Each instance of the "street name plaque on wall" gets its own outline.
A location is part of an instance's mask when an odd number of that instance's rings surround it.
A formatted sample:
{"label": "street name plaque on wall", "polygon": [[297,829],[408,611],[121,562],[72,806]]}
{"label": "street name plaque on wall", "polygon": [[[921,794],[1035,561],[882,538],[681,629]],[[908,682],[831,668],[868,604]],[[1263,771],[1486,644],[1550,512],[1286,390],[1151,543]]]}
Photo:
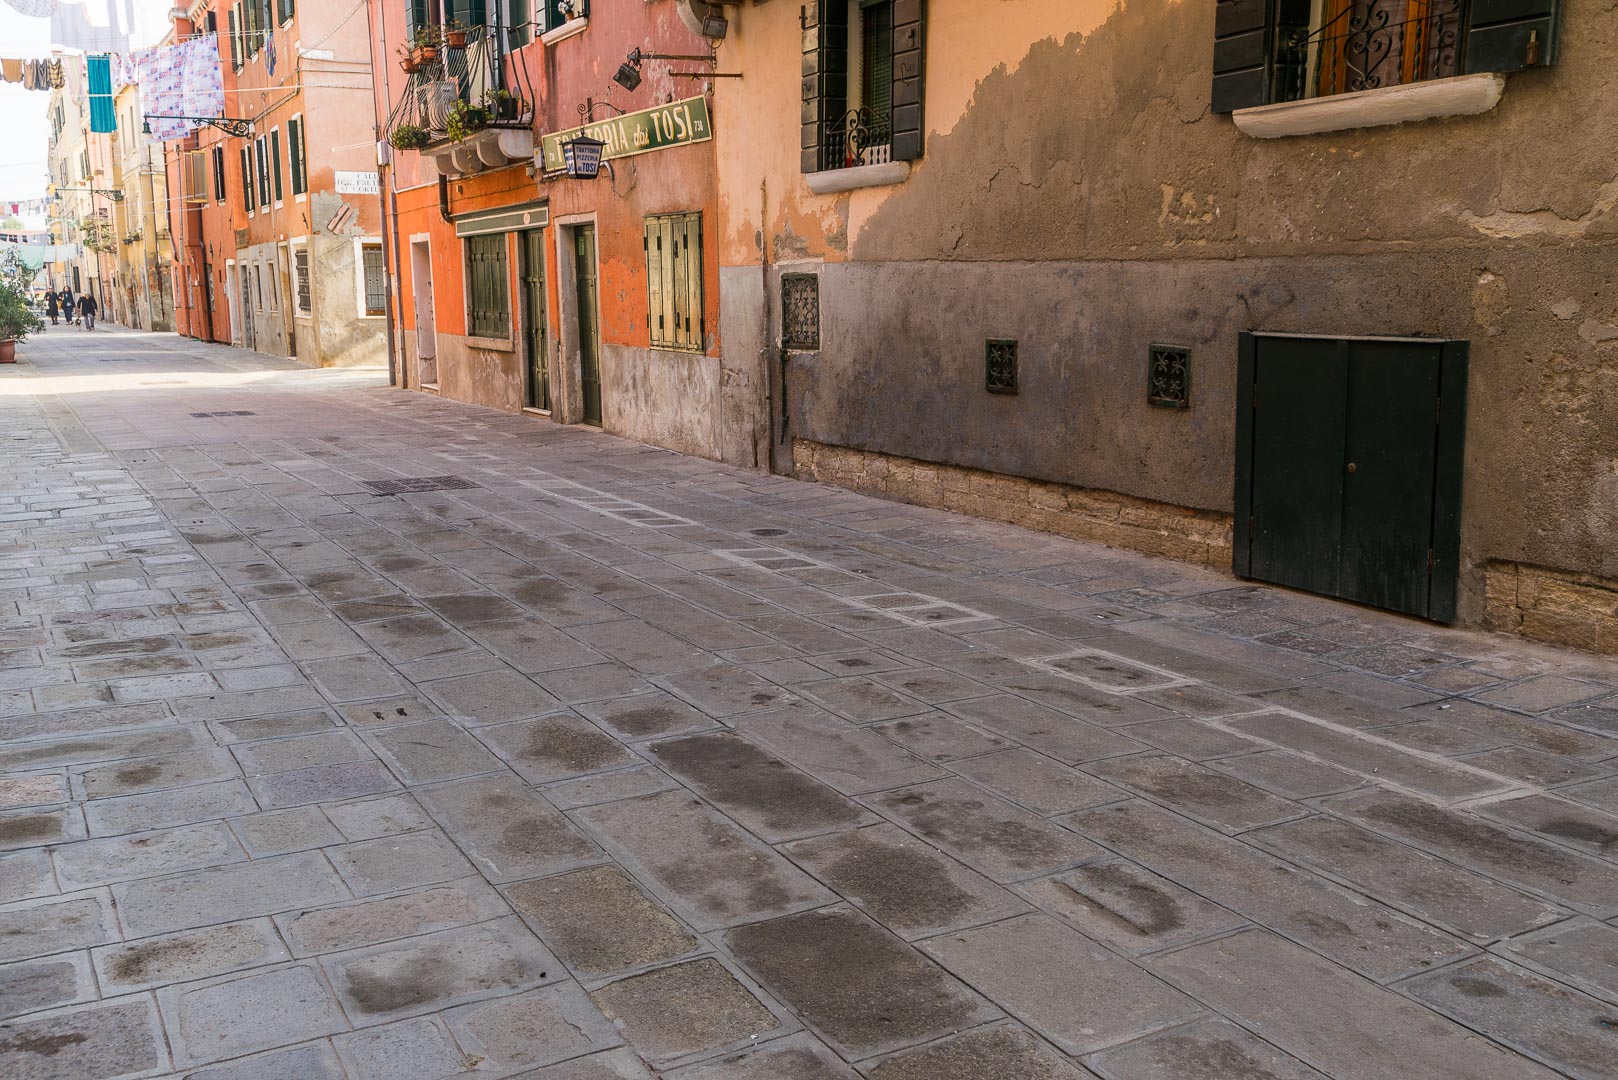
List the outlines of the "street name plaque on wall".
{"label": "street name plaque on wall", "polygon": [[561,172],[565,167],[562,144],[582,132],[606,143],[602,160],[622,158],[687,144],[704,142],[713,139],[707,100],[703,95],[648,109],[606,119],[583,127],[545,134],[542,138],[539,163],[545,173]]}

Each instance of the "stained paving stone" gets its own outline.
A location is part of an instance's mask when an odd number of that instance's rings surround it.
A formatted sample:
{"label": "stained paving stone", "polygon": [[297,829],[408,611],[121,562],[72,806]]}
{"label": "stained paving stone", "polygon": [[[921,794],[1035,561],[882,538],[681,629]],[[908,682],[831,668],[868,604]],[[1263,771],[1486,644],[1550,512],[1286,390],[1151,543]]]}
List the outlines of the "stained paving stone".
{"label": "stained paving stone", "polygon": [[76,805],[54,808],[31,808],[0,812],[0,851],[39,847],[51,844],[60,844],[81,839],[86,835],[84,815]]}
{"label": "stained paving stone", "polygon": [[375,754],[353,733],[345,731],[324,731],[311,734],[241,743],[232,748],[244,774],[252,776],[291,771],[319,766],[375,760]]}
{"label": "stained paving stone", "polygon": [[869,1069],[866,1074],[872,1080],[981,1080],[990,1076],[1000,1080],[1083,1080],[1095,1075],[1074,1064],[1024,1031],[1010,1026],[995,1026],[974,1031],[889,1057]]}
{"label": "stained paving stone", "polygon": [[394,1080],[399,1077],[412,1076],[440,1078],[465,1073],[474,1062],[462,1054],[447,1031],[436,1020],[417,1018],[341,1035],[333,1039],[333,1044],[351,1080]]}
{"label": "stained paving stone", "polygon": [[42,1014],[0,1024],[0,1075],[37,1080],[85,1080],[89,1078],[149,1075],[167,1065],[168,1059],[162,1046],[157,1009],[147,997]]}
{"label": "stained paving stone", "polygon": [[7,810],[19,807],[29,807],[66,801],[68,797],[66,777],[54,774],[9,778],[0,778],[0,810]]}
{"label": "stained paving stone", "polygon": [[910,941],[946,930],[990,921],[1026,911],[1026,905],[997,885],[894,826],[883,824],[801,841],[784,846],[783,851],[842,896],[900,936]]}
{"label": "stained paving stone", "polygon": [[267,809],[297,806],[356,797],[397,789],[400,785],[383,765],[373,760],[310,767],[249,778],[248,785],[261,806]]}
{"label": "stained paving stone", "polygon": [[746,669],[735,665],[717,665],[709,668],[672,675],[660,680],[666,687],[689,700],[708,715],[721,718],[774,707],[792,700],[792,695],[780,686],[767,682]]}
{"label": "stained paving stone", "polygon": [[1388,792],[1336,797],[1322,804],[1325,809],[1428,850],[1441,857],[1601,916],[1618,915],[1618,867],[1505,829],[1456,810],[1433,806],[1409,797]]}
{"label": "stained paving stone", "polygon": [[989,698],[980,698],[947,704],[944,710],[1068,764],[1072,764],[1147,749],[1143,744],[1117,731],[1109,730],[1015,696],[1002,694]]}
{"label": "stained paving stone", "polygon": [[1486,959],[1411,980],[1402,987],[1415,998],[1454,1020],[1567,1075],[1582,1080],[1610,1077],[1618,1071],[1618,1038],[1612,1005],[1495,959]]}
{"label": "stained paving stone", "polygon": [[[533,680],[559,701],[571,705],[583,703],[609,703],[614,699],[641,695],[655,689],[645,676],[621,664],[611,662],[555,670],[534,674]],[[593,719],[601,719],[591,714]]]}
{"label": "stained paving stone", "polygon": [[1085,1062],[1106,1080],[1234,1080],[1237,1076],[1254,1080],[1324,1080],[1322,1074],[1228,1021],[1213,1018],[1170,1030],[1132,1044],[1088,1057]]}
{"label": "stained paving stone", "polygon": [[540,936],[573,970],[588,976],[599,976],[676,959],[699,949],[699,942],[618,868],[607,866],[577,871],[510,886],[505,893],[515,911],[526,918]]}
{"label": "stained paving stone", "polygon": [[1559,676],[1539,676],[1499,688],[1476,694],[1474,699],[1485,703],[1530,713],[1540,713],[1601,697],[1607,694],[1610,688],[1602,684]]}
{"label": "stained paving stone", "polygon": [[310,963],[292,963],[252,973],[201,982],[171,985],[157,993],[174,1046],[176,1060],[183,1064],[207,1063],[344,1031],[349,1026],[316,967]]}
{"label": "stained paving stone", "polygon": [[508,669],[438,680],[423,686],[422,690],[448,716],[468,723],[486,724],[534,717],[553,711],[560,703],[528,677]]}
{"label": "stained paving stone", "polygon": [[336,727],[336,723],[329,714],[322,711],[311,711],[278,716],[220,721],[215,725],[223,742],[243,742],[310,734],[328,731]]}
{"label": "stained paving stone", "polygon": [[683,701],[661,691],[578,705],[578,711],[625,740],[635,740],[712,728],[716,724],[711,717]]}
{"label": "stained paving stone", "polygon": [[954,772],[1040,814],[1055,814],[1128,798],[1128,793],[1100,780],[1026,750],[1013,750],[955,762],[950,766]]}
{"label": "stained paving stone", "polygon": [[371,738],[373,743],[397,776],[408,786],[502,770],[502,763],[476,740],[456,725],[446,720],[435,720],[422,723],[390,728],[376,732]]}
{"label": "stained paving stone", "polygon": [[443,882],[473,874],[473,867],[440,831],[432,830],[387,836],[328,849],[326,855],[351,890],[359,897]]}
{"label": "stained paving stone", "polygon": [[103,836],[182,825],[233,816],[258,810],[259,806],[247,785],[242,780],[231,780],[92,801],[84,805],[84,814],[91,836]]}
{"label": "stained paving stone", "polygon": [[0,905],[57,892],[53,870],[48,854],[44,849],[32,848],[0,854]]}
{"label": "stained paving stone", "polygon": [[1575,705],[1548,714],[1550,718],[1564,724],[1583,728],[1591,732],[1609,735],[1618,735],[1618,702],[1618,698],[1608,697],[1596,702]]}
{"label": "stained paving stone", "polygon": [[1592,809],[1581,804],[1548,795],[1533,795],[1517,799],[1493,802],[1477,807],[1480,814],[1538,835],[1610,859],[1618,859],[1618,817]]}
{"label": "stained paving stone", "polygon": [[[523,1080],[649,1080],[650,1075],[630,1053],[596,1053],[623,1043],[618,1033],[578,986],[566,984],[509,996],[494,1001],[457,1007],[446,1012],[447,1025],[470,1058],[480,1059],[480,1064],[494,1071],[541,1067],[537,1072],[522,1072]],[[568,1059],[575,1059],[565,1064],[542,1067]]]}
{"label": "stained paving stone", "polygon": [[415,695],[404,695],[385,699],[352,703],[339,706],[340,713],[349,724],[360,728],[383,727],[422,721],[439,717],[442,711]]}
{"label": "stained paving stone", "polygon": [[870,819],[868,814],[844,796],[771,755],[740,736],[726,733],[687,736],[651,744],[649,751],[653,759],[770,844],[859,823]]}
{"label": "stained paving stone", "polygon": [[637,764],[643,761],[611,735],[572,713],[559,713],[538,719],[487,726],[478,730],[478,737],[523,778],[536,785],[605,770]]}
{"label": "stained paving stone", "polygon": [[904,943],[863,916],[843,907],[791,915],[738,927],[724,936],[731,953],[764,987],[790,1008],[845,1057],[860,1058],[924,1042],[998,1017],[998,1011]]}
{"label": "stained paving stone", "polygon": [[1237,831],[1300,816],[1304,811],[1303,807],[1201,765],[1167,755],[1149,754],[1089,763],[1087,768],[1104,779],[1160,800],[1176,810],[1222,829]]}
{"label": "stained paving stone", "polygon": [[1369,783],[1365,777],[1286,750],[1268,750],[1259,753],[1243,755],[1209,762],[1209,767],[1229,774],[1245,782],[1294,800],[1343,792]]}
{"label": "stained paving stone", "polygon": [[32,768],[39,769],[133,757],[171,754],[194,748],[210,741],[205,731],[195,724],[170,729],[23,742],[0,749],[0,773]]}
{"label": "stained paving stone", "polygon": [[1571,784],[1611,774],[1607,766],[1592,766],[1560,756],[1519,747],[1504,747],[1456,759],[1467,766],[1488,771],[1535,787],[1550,787]]}
{"label": "stained paving stone", "polygon": [[[1135,696],[1103,691],[1066,677],[1039,673],[1034,669],[1019,664],[1002,673],[986,673],[983,677],[1020,696],[1047,707],[1100,727],[1112,727],[1172,718],[1175,713]],[[968,669],[964,661],[948,665]]]}
{"label": "stained paving stone", "polygon": [[492,919],[507,914],[510,908],[482,878],[469,877],[459,881],[449,882],[392,896],[276,915],[274,920],[296,957],[348,950]]}
{"label": "stained paving stone", "polygon": [[657,886],[661,897],[694,928],[701,932],[830,903],[835,897],[783,858],[685,792],[669,791],[658,795],[589,807],[575,813],[629,871]]}
{"label": "stained paving stone", "polygon": [[341,843],[344,839],[317,806],[306,806],[287,810],[273,811],[231,819],[229,825],[250,857],[258,858],[307,850]]}
{"label": "stained paving stone", "polygon": [[1259,924],[1302,943],[1377,981],[1389,981],[1461,958],[1473,951],[1452,937],[1265,854],[1239,841],[1194,825],[1161,810],[1133,803],[1082,811],[1065,819],[1076,829],[1126,857]]}
{"label": "stained paving stone", "polygon": [[1372,896],[1481,944],[1516,935],[1565,917],[1566,912],[1552,904],[1339,819],[1317,816],[1250,832],[1246,839],[1282,856],[1307,865],[1346,882]]}
{"label": "stained paving stone", "polygon": [[676,781],[660,769],[650,766],[641,766],[550,783],[543,788],[546,798],[560,809],[565,810],[652,794],[677,787]]}
{"label": "stained paving stone", "polygon": [[860,794],[941,777],[943,771],[925,762],[879,735],[812,707],[792,706],[781,709],[744,715],[730,719],[735,728],[779,754],[788,761],[844,794]]}
{"label": "stained paving stone", "polygon": [[1510,959],[1609,1002],[1618,1002],[1618,927],[1581,917],[1500,943],[1499,950]]}
{"label": "stained paving stone", "polygon": [[1182,715],[1199,718],[1213,718],[1251,712],[1263,707],[1252,698],[1224,692],[1198,683],[1139,692],[1134,696],[1142,701],[1150,702]]}
{"label": "stained paving stone", "polygon": [[272,923],[265,918],[196,929],[92,949],[93,964],[106,994],[125,993],[174,983],[201,979],[289,959]]}
{"label": "stained paving stone", "polygon": [[565,976],[555,959],[516,918],[508,918],[451,929],[323,957],[320,961],[349,1016],[361,1025],[439,1010],[485,997],[527,989]]}
{"label": "stained paving stone", "polygon": [[103,944],[120,938],[113,905],[103,890],[90,893],[66,896],[51,896],[12,904],[0,909],[0,961],[14,960]]}
{"label": "stained paving stone", "polygon": [[927,703],[911,698],[869,678],[849,677],[804,684],[797,687],[805,696],[825,707],[861,724],[927,713],[930,707]]}
{"label": "stained paving stone", "polygon": [[322,1042],[243,1058],[226,1064],[213,1066],[185,1073],[185,1080],[299,1080],[344,1080],[343,1071],[330,1045]]}
{"label": "stained paving stone", "polygon": [[951,852],[963,862],[998,882],[1005,882],[1049,872],[1101,854],[1100,848],[1070,831],[956,778],[887,792],[870,798],[872,806],[895,818],[908,829]]}
{"label": "stained paving stone", "polygon": [[1472,701],[1453,699],[1447,701],[1422,704],[1404,710],[1405,717],[1426,720],[1438,720],[1480,736],[1545,752],[1589,761],[1598,760],[1618,754],[1618,737],[1590,733],[1547,720],[1491,707]]}
{"label": "stained paving stone", "polygon": [[943,762],[972,757],[1012,748],[1013,744],[1007,740],[983,732],[941,713],[917,715],[886,723],[871,725],[873,729],[930,761]]}
{"label": "stained paving stone", "polygon": [[244,860],[245,855],[227,827],[218,823],[173,828],[157,832],[119,836],[60,845],[51,850],[58,881],[64,890],[76,890],[135,878],[148,877]]}
{"label": "stained paving stone", "polygon": [[1262,1033],[1267,1041],[1337,1080],[1376,1080],[1396,1076],[1418,1076],[1435,1080],[1549,1080],[1555,1074],[1510,1051],[1494,1045],[1401,995],[1364,979],[1270,933],[1252,930],[1168,953],[1152,962],[1159,975],[1250,1029]]}
{"label": "stained paving stone", "polygon": [[0,1020],[92,999],[96,997],[95,980],[90,971],[87,959],[82,952],[0,965]]}
{"label": "stained paving stone", "polygon": [[1130,952],[1158,949],[1246,924],[1243,918],[1127,860],[1111,859],[1090,863],[1057,876],[1022,883],[1018,890],[1042,909],[1061,918],[1091,938]]}
{"label": "stained paving stone", "polygon": [[590,997],[603,1014],[615,1022],[630,1045],[655,1066],[664,1066],[705,1053],[732,1048],[780,1030],[783,1023],[716,958],[705,957],[627,977],[593,990]]}
{"label": "stained paving stone", "polygon": [[601,860],[601,852],[551,804],[515,776],[506,775],[457,781],[420,791],[423,805],[438,818],[443,828],[489,880],[497,883],[557,872]]}
{"label": "stained paving stone", "polygon": [[1070,1054],[1085,1054],[1201,1015],[1204,1010],[1195,1002],[1063,924],[1043,914],[1031,914],[984,927],[942,935],[920,944],[924,951],[970,985]]}
{"label": "stained paving stone", "polygon": [[117,885],[113,887],[121,920],[132,936],[143,936],[267,914],[349,898],[349,892],[319,853],[300,853],[244,863],[239,863]]}

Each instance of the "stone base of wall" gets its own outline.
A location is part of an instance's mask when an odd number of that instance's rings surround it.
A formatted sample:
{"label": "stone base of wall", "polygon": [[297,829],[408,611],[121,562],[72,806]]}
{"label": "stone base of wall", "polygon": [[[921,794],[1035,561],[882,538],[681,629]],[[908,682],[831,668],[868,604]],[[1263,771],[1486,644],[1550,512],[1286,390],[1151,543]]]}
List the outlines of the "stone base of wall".
{"label": "stone base of wall", "polygon": [[1485,595],[1484,623],[1488,628],[1594,652],[1618,654],[1618,580],[1505,561],[1490,561],[1484,565]]}
{"label": "stone base of wall", "polygon": [[827,483],[877,497],[971,515],[1074,538],[1189,562],[1228,572],[1232,565],[1232,518],[1230,514],[1181,507],[1108,492],[802,440],[794,440],[795,471],[800,478]]}

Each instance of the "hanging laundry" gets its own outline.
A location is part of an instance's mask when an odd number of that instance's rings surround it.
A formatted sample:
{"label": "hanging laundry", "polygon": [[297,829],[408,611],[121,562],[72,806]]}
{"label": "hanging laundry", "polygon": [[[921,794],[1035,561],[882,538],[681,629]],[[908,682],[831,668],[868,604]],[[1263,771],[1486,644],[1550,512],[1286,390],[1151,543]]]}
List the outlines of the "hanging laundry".
{"label": "hanging laundry", "polygon": [[112,68],[111,73],[114,88],[125,86],[138,85],[139,80],[138,71],[138,59],[145,50],[137,50],[131,53],[123,54],[114,54],[111,59]]}
{"label": "hanging laundry", "polygon": [[50,17],[54,12],[57,6],[56,0],[4,0],[8,5],[21,14],[31,17],[41,18]]}
{"label": "hanging laundry", "polygon": [[51,87],[55,89],[63,88],[65,83],[63,68],[62,64],[60,60],[54,60],[50,62],[50,68],[49,79]]}
{"label": "hanging laundry", "polygon": [[131,0],[77,0],[73,3],[58,3],[52,14],[51,44],[93,53],[126,52],[134,25]]}
{"label": "hanging laundry", "polygon": [[22,82],[24,63],[19,59],[0,59],[0,79],[7,83],[18,83]]}
{"label": "hanging laundry", "polygon": [[166,116],[217,117],[224,114],[224,98],[217,38],[211,35],[191,39],[176,45],[153,48],[140,53],[138,80],[147,109],[154,117],[150,122],[152,138],[161,142],[182,138],[199,127],[197,122],[156,118]]}
{"label": "hanging laundry", "polygon": [[265,48],[267,59],[267,72],[272,77],[275,73],[276,61],[275,36],[273,29],[265,31]]}
{"label": "hanging laundry", "polygon": [[113,101],[110,68],[110,58],[106,55],[86,56],[86,63],[90,120],[90,130],[98,134],[116,131],[116,114]]}

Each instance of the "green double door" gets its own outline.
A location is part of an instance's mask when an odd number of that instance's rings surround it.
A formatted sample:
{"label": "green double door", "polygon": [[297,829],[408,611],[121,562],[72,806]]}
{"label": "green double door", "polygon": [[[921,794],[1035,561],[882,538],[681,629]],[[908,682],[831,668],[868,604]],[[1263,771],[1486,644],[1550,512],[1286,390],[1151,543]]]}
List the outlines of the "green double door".
{"label": "green double door", "polygon": [[600,343],[596,246],[596,231],[594,225],[580,225],[573,229],[575,279],[583,421],[596,426],[602,424],[602,394],[600,364]]}
{"label": "green double door", "polygon": [[1237,575],[1446,622],[1454,620],[1465,407],[1467,343],[1420,339],[1334,339],[1243,334],[1239,353],[1235,557]]}
{"label": "green double door", "polygon": [[546,410],[551,409],[551,392],[548,365],[548,344],[546,330],[545,250],[543,229],[531,229],[518,234],[521,257],[520,273],[523,319],[522,335],[526,354],[525,391],[526,405],[531,408]]}

